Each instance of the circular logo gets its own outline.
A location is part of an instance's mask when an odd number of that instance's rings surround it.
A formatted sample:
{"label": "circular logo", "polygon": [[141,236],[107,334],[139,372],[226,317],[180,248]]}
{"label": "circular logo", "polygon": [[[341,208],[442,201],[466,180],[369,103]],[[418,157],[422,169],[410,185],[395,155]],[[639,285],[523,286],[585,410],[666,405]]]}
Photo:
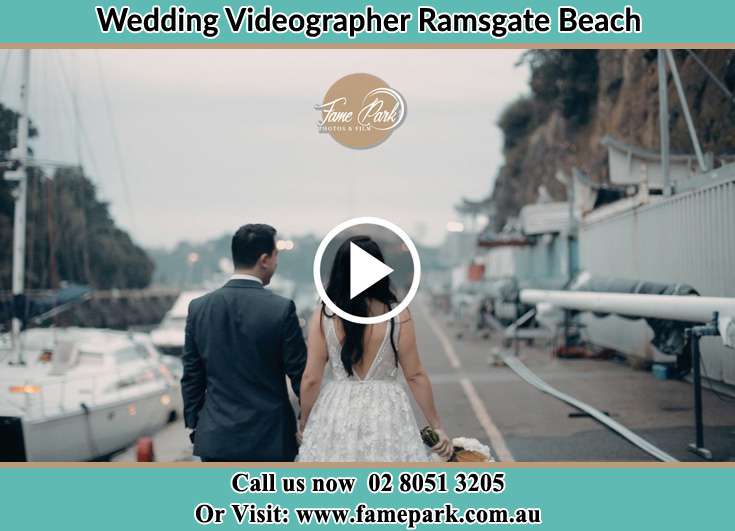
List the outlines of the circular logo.
{"label": "circular logo", "polygon": [[[320,298],[330,310],[344,320],[361,324],[377,324],[391,319],[399,315],[411,303],[417,292],[420,283],[421,267],[419,255],[415,245],[406,232],[396,225],[386,220],[375,217],[358,217],[346,221],[333,228],[320,243],[315,256],[313,266],[313,278],[316,290]],[[339,308],[329,297],[323,284],[321,270],[321,263],[328,246],[340,233],[359,225],[376,225],[386,229],[398,237],[409,251],[413,268],[413,273],[410,286],[405,296],[397,306],[384,314],[369,317],[353,315]],[[369,262],[365,267],[371,267]],[[352,275],[356,271],[350,271]],[[355,280],[351,278],[351,283]]]}
{"label": "circular logo", "polygon": [[320,132],[329,133],[338,143],[351,148],[361,149],[373,147],[383,142],[403,121],[406,111],[406,106],[403,97],[378,77],[363,73],[346,75],[331,86],[325,95],[322,103],[314,106],[322,115],[317,123]]}

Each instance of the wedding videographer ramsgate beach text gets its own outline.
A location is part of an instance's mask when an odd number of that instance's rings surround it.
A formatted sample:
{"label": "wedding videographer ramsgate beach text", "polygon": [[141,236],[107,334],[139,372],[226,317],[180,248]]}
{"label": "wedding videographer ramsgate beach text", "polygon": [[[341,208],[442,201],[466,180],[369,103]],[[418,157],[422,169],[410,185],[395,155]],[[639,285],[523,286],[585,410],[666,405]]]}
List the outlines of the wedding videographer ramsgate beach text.
{"label": "wedding videographer ramsgate beach text", "polygon": [[[200,525],[221,524],[233,519],[237,525],[250,524],[286,525],[295,521],[298,525],[353,524],[397,524],[411,530],[422,524],[495,524],[538,525],[542,523],[541,509],[537,507],[518,507],[513,509],[489,506],[460,508],[448,502],[432,507],[420,507],[372,506],[362,502],[350,507],[294,507],[290,509],[271,502],[261,505],[250,502],[231,503],[225,508],[207,502],[197,503],[193,510],[194,521]],[[506,491],[507,481],[505,471],[407,472],[376,471],[368,474],[364,485],[370,494],[440,494],[444,493],[496,495]],[[331,494],[350,495],[358,486],[358,479],[352,476],[304,477],[294,475],[297,471],[282,472],[281,478],[274,472],[253,473],[242,471],[233,474],[230,479],[230,488],[236,495],[251,495],[285,493],[297,496],[303,494]],[[486,502],[491,498],[484,496],[480,498]]]}
{"label": "wedding videographer ramsgate beach text", "polygon": [[326,34],[338,34],[353,39],[362,34],[405,34],[414,29],[421,34],[487,34],[494,39],[502,39],[511,34],[550,33],[555,24],[558,33],[611,34],[642,33],[644,19],[630,6],[625,6],[622,11],[609,13],[580,11],[570,6],[562,6],[557,9],[556,25],[550,13],[527,8],[517,12],[484,12],[472,13],[439,11],[432,7],[420,6],[415,13],[405,12],[378,12],[370,4],[358,12],[280,12],[267,5],[259,10],[252,6],[231,7],[222,6],[222,13],[192,11],[183,6],[171,6],[167,11],[156,5],[146,12],[133,11],[129,6],[105,8],[99,5],[95,8],[100,30],[104,33],[159,34],[197,34],[210,40],[220,36],[222,15],[228,30],[234,34],[299,34],[309,39],[317,39]]}

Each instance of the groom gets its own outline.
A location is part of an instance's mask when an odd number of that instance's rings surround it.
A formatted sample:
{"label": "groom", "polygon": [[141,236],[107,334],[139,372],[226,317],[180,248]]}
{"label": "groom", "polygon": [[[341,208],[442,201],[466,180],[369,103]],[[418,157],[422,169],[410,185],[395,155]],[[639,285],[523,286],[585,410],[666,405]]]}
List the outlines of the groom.
{"label": "groom", "polygon": [[232,257],[236,272],[223,287],[192,301],[188,311],[183,359],[184,372],[181,380],[186,428],[190,428],[195,453],[204,461],[292,461],[297,453],[295,416],[288,395],[285,376],[289,378],[294,392],[299,396],[299,386],[306,359],[306,349],[293,302],[264,289],[277,269],[278,257],[275,241],[276,229],[266,224],[248,224],[239,228],[232,239]]}

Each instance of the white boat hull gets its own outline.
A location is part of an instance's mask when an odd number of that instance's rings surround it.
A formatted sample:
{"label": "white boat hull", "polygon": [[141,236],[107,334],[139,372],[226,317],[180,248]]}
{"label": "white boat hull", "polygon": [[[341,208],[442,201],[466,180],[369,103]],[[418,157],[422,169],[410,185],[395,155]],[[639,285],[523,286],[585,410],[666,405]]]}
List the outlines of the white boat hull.
{"label": "white boat hull", "polygon": [[172,412],[176,412],[176,397],[171,395],[180,391],[174,388],[107,405],[100,405],[85,412],[82,408],[72,413],[35,421],[23,421],[23,433],[27,461],[85,461],[103,458],[131,445],[141,436],[150,435],[165,425],[171,418]]}

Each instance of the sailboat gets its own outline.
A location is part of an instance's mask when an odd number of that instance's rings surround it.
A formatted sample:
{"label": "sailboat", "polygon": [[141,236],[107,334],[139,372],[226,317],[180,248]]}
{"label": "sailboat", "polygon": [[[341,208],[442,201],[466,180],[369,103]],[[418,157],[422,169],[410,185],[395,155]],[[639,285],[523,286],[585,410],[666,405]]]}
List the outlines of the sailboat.
{"label": "sailboat", "polygon": [[134,443],[140,436],[152,433],[180,414],[182,405],[179,384],[181,362],[159,353],[148,335],[99,329],[69,328],[23,329],[27,177],[27,169],[33,162],[28,155],[30,67],[31,50],[25,49],[22,62],[21,107],[18,123],[17,148],[11,153],[10,170],[3,177],[16,181],[13,253],[13,315],[11,333],[0,340],[0,461],[75,461],[101,459]]}

